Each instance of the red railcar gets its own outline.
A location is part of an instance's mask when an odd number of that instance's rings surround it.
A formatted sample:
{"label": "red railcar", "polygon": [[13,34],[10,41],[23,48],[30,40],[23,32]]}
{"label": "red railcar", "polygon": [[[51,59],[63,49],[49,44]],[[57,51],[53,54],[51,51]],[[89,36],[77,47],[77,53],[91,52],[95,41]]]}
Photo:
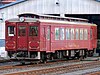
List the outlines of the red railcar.
{"label": "red railcar", "polygon": [[7,51],[9,56],[11,57],[14,55],[16,55],[18,57],[23,57],[33,59],[59,59],[68,57],[78,57],[90,55],[93,55],[94,50],[97,46],[97,26],[94,24],[88,23],[86,19],[75,18],[67,17],[59,17],[43,15],[29,14],[21,14],[20,13],[19,18],[15,18],[7,20],[6,21],[5,27],[6,33],[6,51]]}

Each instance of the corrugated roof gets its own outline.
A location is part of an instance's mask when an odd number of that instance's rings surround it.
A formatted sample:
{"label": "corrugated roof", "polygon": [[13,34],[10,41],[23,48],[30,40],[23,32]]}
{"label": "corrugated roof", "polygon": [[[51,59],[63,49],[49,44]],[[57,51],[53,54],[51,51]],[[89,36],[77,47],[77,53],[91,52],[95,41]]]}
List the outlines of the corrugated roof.
{"label": "corrugated roof", "polygon": [[18,1],[7,4],[6,4],[2,6],[0,6],[0,10],[1,9],[14,5],[28,0],[18,0]]}

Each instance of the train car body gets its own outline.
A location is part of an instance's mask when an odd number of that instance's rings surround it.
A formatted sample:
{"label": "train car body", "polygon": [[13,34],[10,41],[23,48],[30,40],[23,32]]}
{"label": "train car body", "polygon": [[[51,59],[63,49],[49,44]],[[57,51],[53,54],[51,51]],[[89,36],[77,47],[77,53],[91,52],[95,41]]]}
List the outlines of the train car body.
{"label": "train car body", "polygon": [[34,14],[33,15],[32,13],[30,18],[30,14],[22,14],[18,16],[20,17],[18,18],[10,19],[6,21],[5,27],[6,33],[6,51],[7,51],[9,56],[12,57],[14,54],[21,57],[36,59],[43,59],[47,58],[49,59],[53,58],[54,59],[59,58],[70,57],[74,57],[78,55],[79,56],[84,56],[93,54],[94,49],[97,47],[97,26],[94,24],[88,23],[86,19],[73,18],[67,17],[68,18],[64,17],[46,16],[42,16]]}

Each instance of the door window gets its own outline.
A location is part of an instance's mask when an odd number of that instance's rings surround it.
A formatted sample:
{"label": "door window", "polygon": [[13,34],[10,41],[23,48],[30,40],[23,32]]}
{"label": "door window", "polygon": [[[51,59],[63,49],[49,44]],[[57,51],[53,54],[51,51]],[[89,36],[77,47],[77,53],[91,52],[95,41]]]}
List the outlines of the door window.
{"label": "door window", "polygon": [[90,39],[92,39],[92,28],[90,31]]}
{"label": "door window", "polygon": [[30,26],[29,29],[29,36],[38,36],[38,26]]}
{"label": "door window", "polygon": [[15,26],[8,26],[8,36],[15,36]]}
{"label": "door window", "polygon": [[19,35],[20,36],[26,36],[26,26],[19,26],[19,33],[18,31]]}
{"label": "door window", "polygon": [[50,40],[50,27],[48,27],[47,30],[47,35],[46,36],[47,40]]}

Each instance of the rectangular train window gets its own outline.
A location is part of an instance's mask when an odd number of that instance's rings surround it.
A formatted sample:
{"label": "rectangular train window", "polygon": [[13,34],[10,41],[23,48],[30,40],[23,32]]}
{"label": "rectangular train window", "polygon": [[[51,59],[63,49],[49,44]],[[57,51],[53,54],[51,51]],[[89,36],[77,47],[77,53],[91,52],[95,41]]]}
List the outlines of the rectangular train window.
{"label": "rectangular train window", "polygon": [[88,40],[88,33],[87,29],[84,29],[84,40]]}
{"label": "rectangular train window", "polygon": [[66,40],[70,40],[71,36],[70,33],[70,29],[68,27],[66,30]]}
{"label": "rectangular train window", "polygon": [[21,36],[26,36],[26,26],[19,26],[18,28],[19,30],[18,33],[19,31],[18,35]]}
{"label": "rectangular train window", "polygon": [[29,29],[29,36],[38,36],[38,26],[30,26]]}
{"label": "rectangular train window", "polygon": [[80,40],[83,40],[83,29],[80,29]]}
{"label": "rectangular train window", "polygon": [[8,36],[15,36],[15,26],[8,26]]}
{"label": "rectangular train window", "polygon": [[79,40],[79,29],[77,27],[75,30],[76,34],[75,38],[77,39],[75,40]]}
{"label": "rectangular train window", "polygon": [[47,30],[47,35],[46,36],[47,40],[50,40],[50,27],[48,27]]}
{"label": "rectangular train window", "polygon": [[60,40],[64,40],[65,37],[64,32],[64,28],[60,28]]}
{"label": "rectangular train window", "polygon": [[71,28],[71,40],[74,40],[74,28]]}
{"label": "rectangular train window", "polygon": [[55,28],[55,40],[59,40],[59,28]]}
{"label": "rectangular train window", "polygon": [[92,28],[90,31],[90,39],[92,39]]}

